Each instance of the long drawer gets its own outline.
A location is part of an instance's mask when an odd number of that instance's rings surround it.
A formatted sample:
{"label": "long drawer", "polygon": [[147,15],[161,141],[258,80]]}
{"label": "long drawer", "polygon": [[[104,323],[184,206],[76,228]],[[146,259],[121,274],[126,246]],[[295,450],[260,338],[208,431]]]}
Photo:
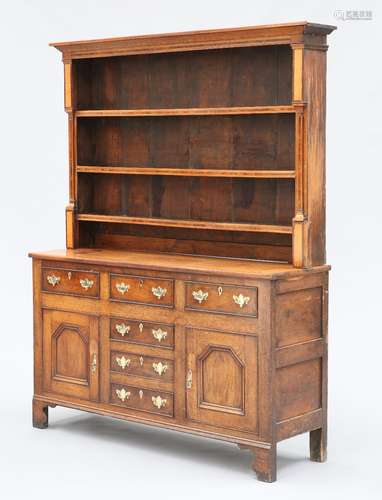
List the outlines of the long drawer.
{"label": "long drawer", "polygon": [[114,274],[110,274],[110,299],[124,302],[143,304],[164,307],[174,307],[174,280],[158,278],[148,277],[142,275]]}
{"label": "long drawer", "polygon": [[174,397],[173,393],[148,389],[129,385],[111,384],[110,389],[110,403],[124,407],[146,412],[164,415],[170,417],[174,417]]}
{"label": "long drawer", "polygon": [[210,283],[194,281],[187,281],[186,286],[185,309],[233,315],[248,316],[257,316],[257,299],[258,293],[256,287],[249,287],[237,285],[214,284]]}
{"label": "long drawer", "polygon": [[113,318],[110,319],[110,338],[115,340],[164,348],[169,348],[173,349],[174,345],[174,326],[172,325],[159,323],[146,322],[124,318]]}
{"label": "long drawer", "polygon": [[73,295],[95,298],[99,298],[99,273],[95,271],[75,270],[69,269],[44,267],[46,268],[42,268],[42,290],[49,293]]}
{"label": "long drawer", "polygon": [[159,356],[155,357],[142,354],[142,355],[126,352],[111,351],[110,358],[110,366],[112,371],[119,372],[127,375],[131,375],[135,376],[161,380],[165,382],[172,382],[174,378],[174,364],[172,360],[164,359]]}

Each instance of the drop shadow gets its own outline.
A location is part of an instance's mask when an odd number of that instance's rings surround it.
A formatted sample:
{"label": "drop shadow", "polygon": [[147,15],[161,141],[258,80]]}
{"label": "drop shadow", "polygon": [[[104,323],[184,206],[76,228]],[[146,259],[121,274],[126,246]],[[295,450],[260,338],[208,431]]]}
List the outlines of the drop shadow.
{"label": "drop shadow", "polygon": [[[195,463],[200,463],[214,467],[218,466],[239,472],[255,479],[256,475],[251,467],[252,454],[249,450],[241,449],[233,443],[195,436],[138,423],[115,419],[109,417],[87,414],[70,417],[66,417],[49,424],[49,427],[65,432],[87,436],[126,447],[126,451],[132,448],[146,449],[151,452],[155,452]],[[285,469],[292,471],[303,463],[309,462],[307,456],[288,455],[282,451],[277,452],[277,471],[283,475]]]}
{"label": "drop shadow", "polygon": [[286,469],[291,470],[295,467],[299,467],[302,463],[305,463],[310,460],[306,457],[302,456],[298,457],[294,456],[294,457],[281,453],[278,453],[277,458],[277,466],[278,472],[283,471]]}
{"label": "drop shadow", "polygon": [[170,456],[187,461],[197,462],[212,466],[220,466],[256,477],[251,468],[252,454],[247,450],[241,450],[233,443],[198,437],[141,424],[94,415],[78,415],[80,416],[67,417],[51,423],[48,427],[73,434],[77,433],[83,436],[92,436],[92,438],[114,443],[120,446],[125,446],[127,451],[132,448],[146,449],[153,452],[164,453]]}

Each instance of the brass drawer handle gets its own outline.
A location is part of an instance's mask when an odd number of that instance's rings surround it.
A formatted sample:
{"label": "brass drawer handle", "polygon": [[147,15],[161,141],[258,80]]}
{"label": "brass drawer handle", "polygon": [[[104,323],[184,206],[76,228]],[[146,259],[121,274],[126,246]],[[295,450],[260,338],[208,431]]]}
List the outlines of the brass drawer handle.
{"label": "brass drawer handle", "polygon": [[159,409],[160,409],[166,405],[167,401],[166,399],[162,399],[160,395],[156,396],[152,396],[152,401],[153,405]]}
{"label": "brass drawer handle", "polygon": [[240,308],[243,308],[243,306],[248,304],[250,300],[250,297],[246,296],[244,296],[240,293],[239,295],[233,295],[233,299],[235,303],[235,304],[239,305]]}
{"label": "brass drawer handle", "polygon": [[54,287],[61,282],[61,278],[52,274],[53,275],[48,275],[47,278],[48,283]]}
{"label": "brass drawer handle", "polygon": [[158,300],[165,296],[167,292],[167,290],[166,288],[162,288],[159,286],[157,287],[152,287],[152,292],[155,297],[157,297]]}
{"label": "brass drawer handle", "polygon": [[123,356],[121,357],[116,357],[116,361],[119,367],[120,366],[123,370],[127,367],[129,367],[131,360]]}
{"label": "brass drawer handle", "polygon": [[119,293],[121,293],[123,295],[130,289],[130,285],[126,284],[123,282],[119,283],[118,282],[115,286]]}
{"label": "brass drawer handle", "polygon": [[158,362],[160,363],[153,363],[152,365],[155,372],[159,374],[159,376],[160,376],[166,372],[168,368],[168,365],[166,364],[162,364],[162,362]]}
{"label": "brass drawer handle", "polygon": [[91,366],[91,369],[92,373],[95,373],[97,369],[97,356],[94,352]]}
{"label": "brass drawer handle", "polygon": [[85,289],[86,290],[90,289],[94,284],[94,281],[87,278],[83,279],[80,279],[80,281],[81,287]]}
{"label": "brass drawer handle", "polygon": [[164,331],[160,328],[156,329],[152,329],[152,334],[154,338],[155,339],[159,342],[160,342],[167,337],[167,331]]}
{"label": "brass drawer handle", "polygon": [[202,302],[207,300],[209,294],[207,293],[209,292],[204,292],[200,289],[197,291],[193,291],[192,294],[193,298],[199,302],[200,305]]}
{"label": "brass drawer handle", "polygon": [[116,393],[118,398],[121,399],[122,402],[124,402],[130,398],[131,392],[127,391],[125,391],[127,390],[123,388],[121,389],[116,389]]}
{"label": "brass drawer handle", "polygon": [[129,333],[131,328],[127,325],[123,323],[119,324],[116,324],[115,327],[116,330],[122,337],[126,335],[125,334]]}

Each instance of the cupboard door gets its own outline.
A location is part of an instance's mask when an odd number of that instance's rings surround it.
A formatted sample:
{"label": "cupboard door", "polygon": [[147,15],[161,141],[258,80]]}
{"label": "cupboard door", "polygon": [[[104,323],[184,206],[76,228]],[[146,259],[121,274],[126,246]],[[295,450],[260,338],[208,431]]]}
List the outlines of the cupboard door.
{"label": "cupboard door", "polygon": [[99,382],[99,366],[98,357],[99,343],[98,318],[88,315],[69,312],[50,310],[43,310],[43,340],[44,372],[44,391],[89,400],[98,400]]}
{"label": "cupboard door", "polygon": [[187,372],[186,376],[187,398],[187,417],[193,420],[218,427],[250,431],[256,433],[258,425],[258,403],[257,390],[258,386],[257,363],[257,337],[250,335],[217,332],[189,328],[187,332]]}

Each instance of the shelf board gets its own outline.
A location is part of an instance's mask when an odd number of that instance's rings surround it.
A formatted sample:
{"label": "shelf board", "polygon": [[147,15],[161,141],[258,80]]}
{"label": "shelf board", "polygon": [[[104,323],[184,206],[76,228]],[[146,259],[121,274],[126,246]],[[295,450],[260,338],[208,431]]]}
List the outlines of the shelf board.
{"label": "shelf board", "polygon": [[273,106],[239,107],[225,107],[203,108],[175,108],[153,109],[115,109],[109,110],[105,109],[87,110],[76,110],[76,117],[117,117],[162,116],[194,116],[217,115],[244,115],[261,114],[294,113],[301,109],[301,105],[297,106],[293,105],[278,105]]}
{"label": "shelf board", "polygon": [[182,176],[220,177],[243,178],[295,178],[295,170],[239,170],[217,169],[201,169],[179,168],[161,168],[139,167],[121,167],[99,166],[81,166],[77,165],[76,169],[78,173],[111,174],[141,175]]}
{"label": "shelf board", "polygon": [[175,227],[195,229],[205,229],[220,230],[269,233],[292,234],[292,226],[271,225],[261,224],[235,223],[218,222],[191,220],[184,220],[157,218],[139,217],[91,214],[77,214],[78,221],[104,222],[160,226]]}

